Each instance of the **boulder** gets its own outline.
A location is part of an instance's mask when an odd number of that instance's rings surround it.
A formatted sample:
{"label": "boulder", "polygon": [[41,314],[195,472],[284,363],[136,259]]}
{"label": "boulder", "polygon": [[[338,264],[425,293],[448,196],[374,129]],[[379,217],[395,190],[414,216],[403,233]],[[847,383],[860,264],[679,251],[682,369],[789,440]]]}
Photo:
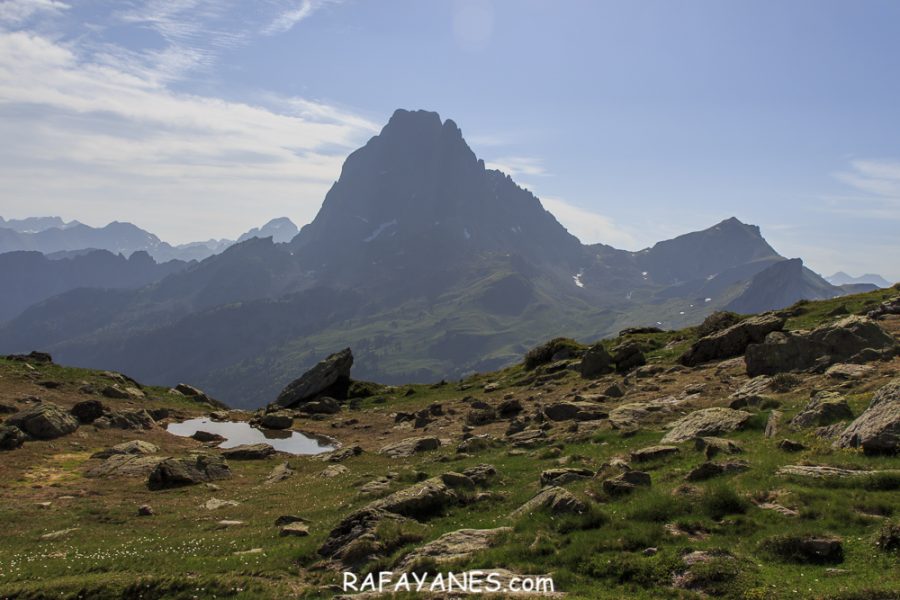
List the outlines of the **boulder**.
{"label": "boulder", "polygon": [[649,474],[640,471],[630,470],[603,481],[602,486],[603,490],[611,496],[626,494],[631,492],[639,487],[649,487],[651,484],[651,478]]}
{"label": "boulder", "polygon": [[749,469],[749,464],[744,461],[728,461],[726,462],[706,462],[699,465],[690,471],[686,477],[686,480],[691,482],[702,481],[721,475],[742,472]]}
{"label": "boulder", "polygon": [[582,377],[587,378],[594,378],[613,371],[612,362],[612,357],[606,349],[600,342],[587,349],[582,357],[579,369]]}
{"label": "boulder", "polygon": [[844,380],[854,380],[863,379],[873,371],[874,367],[870,365],[860,364],[838,363],[833,365],[826,370],[825,375],[833,379]]}
{"label": "boulder", "polygon": [[379,454],[383,454],[393,458],[405,458],[421,452],[434,450],[440,447],[441,443],[439,439],[435,437],[413,437],[391,444],[384,446],[379,450]]}
{"label": "boulder", "polygon": [[224,436],[214,433],[199,430],[190,436],[194,440],[205,443],[216,443],[225,441],[226,439]]}
{"label": "boulder", "polygon": [[769,413],[764,432],[764,436],[767,438],[773,437],[777,434],[781,427],[781,422],[783,415],[782,411],[774,410]]}
{"label": "boulder", "polygon": [[521,448],[532,448],[547,441],[547,433],[539,429],[528,429],[522,431],[507,435],[507,439],[514,447]]}
{"label": "boulder", "polygon": [[778,448],[783,451],[788,452],[798,452],[808,449],[805,445],[799,442],[793,440],[787,439],[782,439],[778,444]]}
{"label": "boulder", "polygon": [[476,408],[469,411],[466,415],[466,424],[474,427],[489,424],[497,420],[498,416],[495,410],[489,407],[484,408]]}
{"label": "boulder", "polygon": [[397,491],[383,498],[375,500],[364,508],[371,510],[381,510],[407,517],[426,519],[437,515],[450,505],[458,503],[461,498],[455,489],[474,489],[475,483],[460,473],[454,473],[446,477],[442,476],[434,477]]}
{"label": "boulder", "polygon": [[77,403],[71,408],[70,413],[82,424],[88,424],[92,423],[98,418],[102,416],[107,409],[99,400],[85,400]]}
{"label": "boulder", "polygon": [[538,511],[545,510],[555,515],[564,514],[582,514],[588,510],[588,506],[566,489],[559,487],[545,487],[532,498],[512,513],[513,518],[524,516]]}
{"label": "boulder", "polygon": [[317,459],[324,462],[342,462],[350,458],[360,455],[363,451],[362,447],[358,445],[354,445],[318,455]]}
{"label": "boulder", "polygon": [[345,396],[350,384],[350,373],[353,362],[353,357],[351,349],[347,348],[329,356],[310,369],[297,379],[288,384],[280,393],[275,402],[276,406],[291,407],[316,399],[318,396],[333,395],[339,398]]}
{"label": "boulder", "polygon": [[0,401],[0,414],[13,414],[19,411],[17,407]]}
{"label": "boulder", "polygon": [[109,477],[147,477],[164,459],[153,455],[131,454],[112,454],[101,463],[88,468],[85,472],[85,476],[90,478]]}
{"label": "boulder", "polygon": [[327,466],[324,470],[319,473],[319,476],[323,478],[333,478],[345,474],[349,472],[348,468],[342,465],[338,464],[334,464]]}
{"label": "boulder", "polygon": [[697,328],[697,335],[701,337],[709,336],[725,329],[740,322],[740,317],[736,313],[724,311],[716,311],[709,315]]}
{"label": "boulder", "polygon": [[322,556],[339,561],[343,567],[351,567],[385,555],[411,541],[403,536],[396,536],[390,540],[379,539],[377,533],[380,526],[386,523],[400,526],[408,520],[401,516],[381,509],[371,508],[363,508],[352,513],[339,522],[319,548],[318,553]]}
{"label": "boulder", "polygon": [[705,457],[709,460],[720,453],[731,454],[737,454],[743,452],[742,448],[734,441],[727,439],[715,437],[699,437],[694,440],[696,450],[704,452]]}
{"label": "boulder", "polygon": [[293,522],[283,525],[279,530],[279,535],[282,537],[292,536],[297,537],[305,537],[309,535],[309,528],[305,523],[299,522]]}
{"label": "boulder", "polygon": [[22,446],[27,438],[27,436],[22,430],[15,426],[0,425],[0,450],[13,450]]}
{"label": "boulder", "polygon": [[522,404],[519,399],[511,398],[503,401],[498,405],[497,410],[498,415],[502,418],[509,418],[519,414],[524,410]]}
{"label": "boulder", "polygon": [[289,429],[293,423],[293,415],[288,412],[284,411],[282,412],[278,412],[265,414],[261,419],[260,424],[263,428],[278,430]]}
{"label": "boulder", "polygon": [[865,317],[849,316],[832,323],[824,324],[811,331],[785,332],[775,332],[767,336],[764,342],[751,344],[746,348],[745,359],[748,376],[770,375],[782,372],[807,370],[815,368],[824,369],[833,364],[842,362],[861,363],[880,358],[888,358],[897,352],[898,345],[894,338],[875,322]]}
{"label": "boulder", "polygon": [[548,405],[543,409],[546,417],[554,421],[563,421],[567,420],[588,421],[597,420],[607,418],[608,413],[596,404],[589,402],[576,402],[562,401]]}
{"label": "boulder", "polygon": [[609,385],[603,392],[603,396],[604,395],[610,398],[620,398],[625,395],[625,391],[622,385],[617,383]]}
{"label": "boulder", "polygon": [[270,444],[260,443],[254,444],[245,444],[222,450],[222,456],[227,459],[238,460],[262,460],[268,458],[276,453],[275,449]]}
{"label": "boulder", "polygon": [[867,454],[897,454],[900,450],[900,377],[894,379],[876,392],[866,410],[842,432],[834,445],[838,447],[851,448],[860,448]]}
{"label": "boulder", "polygon": [[665,444],[680,443],[696,437],[714,436],[743,428],[752,417],[750,413],[742,411],[718,407],[712,407],[695,411],[678,420],[672,424],[671,428],[662,439],[661,443]]}
{"label": "boulder", "polygon": [[120,411],[113,411],[104,416],[109,422],[109,427],[128,430],[147,430],[152,429],[156,426],[156,422],[145,408],[136,410]]}
{"label": "boulder", "polygon": [[35,439],[44,440],[54,439],[74,432],[79,426],[77,419],[56,404],[48,402],[42,402],[15,414],[6,419],[4,425],[16,427]]}
{"label": "boulder", "polygon": [[838,393],[825,391],[821,391],[814,395],[803,410],[790,421],[790,425],[800,428],[829,425],[838,421],[853,419],[853,414],[845,398]]}
{"label": "boulder", "polygon": [[214,455],[199,454],[185,457],[163,459],[152,471],[148,477],[148,488],[152,490],[159,490],[215,481],[230,478],[231,471],[223,457]]}
{"label": "boulder", "polygon": [[414,570],[419,563],[426,560],[428,564],[440,564],[465,560],[477,552],[488,549],[496,544],[501,537],[512,532],[512,527],[500,527],[493,529],[462,529],[444,534],[435,540],[418,547],[403,557],[394,568],[400,572],[406,572]]}
{"label": "boulder", "polygon": [[782,330],[786,319],[770,314],[765,314],[748,318],[721,330],[699,339],[678,359],[681,364],[687,366],[695,366],[708,361],[725,359],[738,356],[744,353],[749,344],[763,342],[769,333]]}
{"label": "boulder", "polygon": [[287,461],[275,466],[264,482],[267,485],[271,485],[288,479],[294,472],[289,463]]}
{"label": "boulder", "polygon": [[826,536],[800,535],[788,535],[786,536],[777,536],[763,541],[762,546],[782,560],[804,564],[837,564],[843,562],[844,556],[841,538]]}
{"label": "boulder", "polygon": [[787,476],[806,477],[820,479],[854,477],[861,477],[873,475],[876,471],[856,469],[848,469],[824,465],[786,465],[779,468],[775,473],[782,476]]}
{"label": "boulder", "polygon": [[614,348],[612,356],[615,366],[616,371],[620,373],[625,373],[635,368],[646,364],[646,359],[641,347],[637,342],[631,341]]}
{"label": "boulder", "polygon": [[461,473],[478,485],[485,485],[491,481],[497,474],[496,468],[492,465],[483,463],[467,469]]}
{"label": "boulder", "polygon": [[463,440],[457,447],[457,453],[472,453],[482,451],[489,448],[494,445],[496,441],[493,436],[486,434],[473,436]]}
{"label": "boulder", "polygon": [[553,486],[561,486],[574,481],[592,478],[594,474],[592,470],[584,468],[555,468],[543,471],[540,475],[540,483],[542,487]]}
{"label": "boulder", "polygon": [[677,447],[669,445],[657,445],[636,450],[630,453],[631,460],[635,462],[641,462],[659,459],[679,453],[679,449]]}
{"label": "boulder", "polygon": [[103,459],[108,458],[114,455],[149,455],[157,453],[159,449],[156,445],[142,440],[132,440],[132,441],[121,443],[102,451],[96,453],[90,457]]}
{"label": "boulder", "polygon": [[341,405],[333,398],[324,396],[316,400],[308,401],[298,407],[298,410],[303,413],[310,414],[335,414],[341,411]]}

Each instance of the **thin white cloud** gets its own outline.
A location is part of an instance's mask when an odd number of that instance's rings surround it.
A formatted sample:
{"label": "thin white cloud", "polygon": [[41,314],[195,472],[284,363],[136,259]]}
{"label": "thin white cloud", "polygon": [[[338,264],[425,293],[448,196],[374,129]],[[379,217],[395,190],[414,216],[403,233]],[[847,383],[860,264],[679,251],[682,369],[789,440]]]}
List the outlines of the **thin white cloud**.
{"label": "thin white cloud", "polygon": [[900,161],[892,160],[855,160],[850,163],[850,169],[835,173],[836,179],[862,193],[848,196],[830,196],[826,198],[829,210],[863,217],[900,220]]}
{"label": "thin white cloud", "polygon": [[40,14],[57,13],[67,10],[70,6],[64,2],[57,0],[3,0],[0,4],[0,24],[12,25],[13,26],[19,25]]}
{"label": "thin white cloud", "polygon": [[512,156],[501,157],[485,163],[487,168],[499,170],[509,175],[514,178],[522,176],[545,176],[549,174],[542,164],[541,159],[534,157]]}
{"label": "thin white cloud", "polygon": [[292,2],[284,9],[263,29],[263,33],[267,35],[274,35],[284,33],[292,29],[296,24],[310,16],[330,1],[328,0],[301,0],[298,2]]}
{"label": "thin white cloud", "polygon": [[636,249],[636,243],[634,237],[628,232],[614,223],[610,218],[574,205],[559,198],[549,197],[541,197],[540,200],[545,209],[552,213],[568,231],[586,244],[603,243],[619,248]]}

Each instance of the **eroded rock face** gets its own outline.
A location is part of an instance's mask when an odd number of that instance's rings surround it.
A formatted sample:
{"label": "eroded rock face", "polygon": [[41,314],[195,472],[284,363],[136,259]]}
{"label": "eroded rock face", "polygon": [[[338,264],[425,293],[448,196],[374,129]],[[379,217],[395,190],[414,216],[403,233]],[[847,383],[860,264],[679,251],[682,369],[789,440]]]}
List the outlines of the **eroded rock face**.
{"label": "eroded rock face", "polygon": [[419,562],[423,560],[439,564],[462,560],[482,550],[492,547],[503,536],[512,532],[512,527],[500,527],[493,529],[462,529],[444,534],[435,540],[417,548],[402,558],[395,567],[398,571],[405,572],[409,571]]}
{"label": "eroded rock face", "polygon": [[77,419],[56,404],[48,402],[42,402],[34,406],[13,415],[5,421],[5,425],[16,427],[35,439],[44,440],[51,440],[74,432],[79,426]]}
{"label": "eroded rock face", "polygon": [[[329,356],[286,386],[275,401],[275,405],[282,407],[292,407],[313,400],[320,395],[333,395],[337,397],[345,396],[346,390],[350,383],[350,373],[353,362],[353,357],[351,349],[347,348]],[[343,391],[337,390],[342,387]]]}
{"label": "eroded rock face", "polygon": [[739,356],[744,353],[749,344],[763,342],[769,333],[782,330],[786,319],[770,314],[764,314],[746,319],[698,340],[679,358],[679,362],[686,366],[695,366],[702,363],[714,360],[719,360]]}
{"label": "eroded rock face", "polygon": [[900,378],[896,378],[876,392],[866,410],[844,430],[834,445],[838,447],[851,448],[860,448],[868,454],[897,454],[900,450]]}
{"label": "eroded rock face", "polygon": [[152,490],[158,490],[210,482],[230,478],[231,472],[224,458],[220,456],[199,454],[186,457],[168,458],[161,461],[148,476],[148,488]]}
{"label": "eroded rock face", "polygon": [[745,358],[748,376],[770,375],[782,372],[807,370],[815,368],[824,369],[833,364],[841,362],[862,363],[881,358],[889,358],[897,352],[897,344],[892,336],[870,319],[858,316],[849,316],[832,323],[822,325],[811,331],[789,332],[775,332],[768,335],[763,343],[750,344],[747,348]]}
{"label": "eroded rock face", "polygon": [[733,431],[743,428],[752,417],[751,413],[725,408],[715,407],[695,411],[676,421],[668,432],[661,440],[661,444],[670,444],[683,442],[696,437],[714,436]]}

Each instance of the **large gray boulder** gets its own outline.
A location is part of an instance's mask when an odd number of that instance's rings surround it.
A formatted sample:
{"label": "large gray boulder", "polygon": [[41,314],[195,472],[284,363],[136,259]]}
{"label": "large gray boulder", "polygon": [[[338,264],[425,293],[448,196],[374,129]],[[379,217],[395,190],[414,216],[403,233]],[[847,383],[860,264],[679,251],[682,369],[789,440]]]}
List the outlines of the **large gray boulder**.
{"label": "large gray boulder", "polygon": [[715,436],[743,428],[751,418],[751,414],[743,411],[717,407],[712,407],[695,411],[676,421],[672,424],[671,428],[661,440],[661,444],[670,444],[684,442],[697,437],[710,436]]}
{"label": "large gray boulder", "polygon": [[802,428],[829,425],[839,421],[853,419],[853,413],[845,398],[836,392],[820,391],[810,400],[804,409],[790,421],[791,426]]}
{"label": "large gray boulder", "polygon": [[16,427],[35,439],[46,440],[54,439],[74,432],[79,426],[78,420],[58,405],[48,402],[42,402],[34,406],[11,416],[5,421],[5,425]]}
{"label": "large gray boulder", "polygon": [[679,358],[679,362],[686,366],[694,366],[708,361],[725,359],[742,355],[750,343],[762,343],[770,332],[783,330],[785,319],[771,314],[764,314],[746,319],[726,328],[699,339]]}
{"label": "large gray boulder", "polygon": [[809,370],[815,368],[823,370],[833,364],[842,362],[861,363],[893,356],[898,351],[898,344],[891,335],[869,318],[858,316],[849,316],[832,323],[824,324],[811,331],[783,332],[774,332],[768,335],[763,343],[754,343],[747,346],[745,357],[748,376],[769,375],[783,372]]}
{"label": "large gray boulder", "polygon": [[896,378],[876,392],[866,410],[844,430],[834,445],[838,447],[853,448],[861,448],[868,454],[895,454],[900,452],[900,378]]}
{"label": "large gray boulder", "polygon": [[199,454],[186,457],[163,459],[151,472],[148,477],[148,489],[153,490],[159,490],[192,485],[230,478],[232,472],[222,456]]}
{"label": "large gray boulder", "polygon": [[282,390],[274,404],[280,407],[292,407],[305,402],[313,400],[319,396],[324,395],[339,397],[346,397],[346,390],[350,382],[350,372],[353,362],[353,357],[351,349],[347,348],[329,356],[292,382]]}

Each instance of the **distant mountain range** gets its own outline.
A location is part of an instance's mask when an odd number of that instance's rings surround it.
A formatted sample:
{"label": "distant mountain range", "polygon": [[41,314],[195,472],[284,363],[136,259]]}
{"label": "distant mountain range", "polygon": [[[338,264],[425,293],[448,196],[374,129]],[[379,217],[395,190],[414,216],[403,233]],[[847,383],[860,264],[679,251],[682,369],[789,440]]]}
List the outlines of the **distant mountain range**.
{"label": "distant mountain range", "polygon": [[530,346],[561,334],[588,342],[637,324],[676,329],[699,321],[714,310],[726,308],[749,312],[783,307],[803,297],[834,297],[848,292],[806,269],[799,259],[785,260],[765,241],[758,227],[729,218],[709,228],[667,240],[635,253],[600,244],[583,245],[546,211],[534,195],[500,171],[489,169],[471,151],[456,124],[432,112],[397,110],[379,134],[349,156],[315,219],[287,242],[289,227],[278,224],[279,237],[248,239],[141,288],[123,290],[77,289],[43,300],[0,328],[0,353],[47,349],[65,363],[118,369],[149,383],[172,384],[181,380],[195,383],[232,406],[253,407],[269,403],[287,382],[328,353],[350,345],[355,354],[354,376],[386,382],[425,381],[491,369],[516,361]]}
{"label": "distant mountain range", "polygon": [[851,284],[870,284],[882,288],[890,287],[892,284],[879,275],[875,274],[866,274],[856,277],[851,276],[844,272],[839,271],[825,279],[830,283],[839,286]]}
{"label": "distant mountain range", "polygon": [[[136,252],[145,252],[158,262],[202,260],[223,251],[236,242],[230,240],[210,240],[173,246],[160,240],[157,236],[130,223],[114,222],[99,228],[88,226],[77,221],[65,222],[59,217],[40,217],[6,221],[0,216],[0,253],[19,251],[34,251],[49,255],[89,249],[104,250],[127,257]],[[239,242],[255,237],[273,237],[276,242],[287,242],[295,236],[298,229],[288,218],[277,218],[240,236]]]}

